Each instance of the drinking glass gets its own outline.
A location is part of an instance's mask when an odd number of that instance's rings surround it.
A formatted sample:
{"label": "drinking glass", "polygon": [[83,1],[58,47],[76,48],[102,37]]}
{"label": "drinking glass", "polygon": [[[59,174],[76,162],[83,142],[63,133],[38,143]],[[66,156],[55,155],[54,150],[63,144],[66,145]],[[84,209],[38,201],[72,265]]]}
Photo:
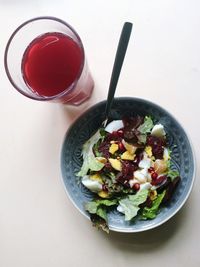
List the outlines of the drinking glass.
{"label": "drinking glass", "polygon": [[56,102],[74,105],[79,105],[85,101],[91,96],[94,85],[92,77],[87,64],[83,45],[79,36],[75,30],[66,22],[58,18],[45,16],[31,19],[20,25],[11,35],[6,46],[4,58],[5,69],[8,77],[11,83],[19,92],[25,96],[35,100]]}

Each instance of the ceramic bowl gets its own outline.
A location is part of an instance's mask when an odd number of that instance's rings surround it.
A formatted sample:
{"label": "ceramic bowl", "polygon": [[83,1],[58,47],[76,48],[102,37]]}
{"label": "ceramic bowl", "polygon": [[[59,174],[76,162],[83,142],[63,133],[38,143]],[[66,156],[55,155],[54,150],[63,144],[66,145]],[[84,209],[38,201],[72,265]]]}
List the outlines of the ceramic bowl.
{"label": "ceramic bowl", "polygon": [[[172,152],[172,164],[180,171],[181,180],[169,204],[161,209],[157,217],[152,220],[144,220],[136,219],[128,222],[124,220],[124,215],[117,211],[111,211],[108,215],[108,224],[110,230],[121,232],[140,232],[154,228],[162,224],[174,216],[180,209],[186,201],[191,191],[195,175],[195,169],[194,154],[188,137],[185,131],[178,121],[167,111],[158,105],[146,100],[129,97],[123,97],[114,99],[111,112],[112,119],[119,119],[123,116],[133,116],[138,114],[143,116],[148,115],[152,116],[157,121],[163,124],[168,137],[168,145]],[[61,163],[62,177],[67,194],[74,205],[79,211],[89,219],[89,215],[84,209],[84,203],[92,200],[93,194],[83,186],[76,174],[80,169],[82,162],[81,152],[82,146],[100,126],[103,119],[103,115],[105,108],[105,100],[93,106],[78,118],[69,129],[66,134],[63,144],[61,155]]]}

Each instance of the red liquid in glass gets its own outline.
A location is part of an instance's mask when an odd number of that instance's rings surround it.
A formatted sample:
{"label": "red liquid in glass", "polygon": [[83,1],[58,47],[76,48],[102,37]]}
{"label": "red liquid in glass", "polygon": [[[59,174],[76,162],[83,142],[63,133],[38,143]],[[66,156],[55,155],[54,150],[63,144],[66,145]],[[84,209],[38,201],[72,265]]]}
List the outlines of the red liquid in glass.
{"label": "red liquid in glass", "polygon": [[24,54],[22,62],[22,71],[24,79],[26,83],[30,88],[34,92],[41,96],[53,96],[59,94],[65,90],[78,78],[84,59],[83,51],[80,46],[76,43],[69,37],[63,34],[59,33],[47,33],[37,38],[29,45]]}

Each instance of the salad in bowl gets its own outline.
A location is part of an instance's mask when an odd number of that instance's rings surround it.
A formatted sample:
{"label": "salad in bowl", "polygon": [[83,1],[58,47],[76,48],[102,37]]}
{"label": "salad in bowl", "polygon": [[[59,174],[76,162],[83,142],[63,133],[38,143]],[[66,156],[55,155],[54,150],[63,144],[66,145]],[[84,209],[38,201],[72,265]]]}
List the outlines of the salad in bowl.
{"label": "salad in bowl", "polygon": [[110,115],[111,119],[106,127],[102,127],[103,116],[105,109],[106,101],[100,102],[91,107],[78,118],[69,128],[64,139],[61,155],[61,164],[62,178],[67,195],[77,209],[97,227],[107,231],[113,231],[129,233],[146,231],[162,225],[176,214],[184,204],[191,192],[195,176],[195,163],[193,150],[189,139],[184,129],[170,113],[156,104],[144,99],[129,97],[114,98]]}
{"label": "salad in bowl", "polygon": [[124,117],[119,120],[112,120],[106,127],[101,128],[86,141],[82,148],[82,152],[83,162],[77,176],[81,178],[82,185],[92,192],[94,195],[93,199],[83,204],[85,209],[89,213],[91,220],[95,226],[108,232],[109,228],[107,214],[112,208],[123,214],[125,221],[130,221],[137,217],[142,220],[150,220],[155,218],[159,212],[161,207],[169,202],[177,186],[181,179],[177,169],[172,168],[171,163],[171,151],[167,144],[168,142],[166,133],[164,127],[161,123],[155,123],[154,118],[148,115],[144,116],[137,116],[131,117]]}

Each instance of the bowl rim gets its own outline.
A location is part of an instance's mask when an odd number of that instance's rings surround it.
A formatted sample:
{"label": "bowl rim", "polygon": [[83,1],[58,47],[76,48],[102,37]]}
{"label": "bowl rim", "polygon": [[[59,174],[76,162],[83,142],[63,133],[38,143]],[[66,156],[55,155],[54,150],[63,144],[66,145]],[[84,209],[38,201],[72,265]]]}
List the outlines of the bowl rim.
{"label": "bowl rim", "polygon": [[[194,185],[194,183],[196,176],[196,159],[193,145],[189,134],[188,133],[179,121],[167,110],[158,104],[143,98],[133,97],[115,97],[113,101],[113,106],[116,101],[139,101],[149,105],[152,105],[157,108],[165,112],[167,116],[171,117],[175,122],[181,129],[185,134],[188,140],[189,145],[191,149],[193,166],[193,174],[191,178],[191,182],[184,199],[183,200],[177,207],[177,208],[162,220],[161,221],[147,226],[148,227],[136,229],[132,228],[125,228],[121,227],[121,228],[110,226],[109,225],[109,230],[111,231],[123,233],[133,233],[142,232],[146,231],[151,230],[160,226],[172,218],[176,214],[177,214],[184,205],[188,199],[190,195]],[[97,108],[102,105],[105,105],[106,101],[107,100],[103,100],[96,103],[90,107],[80,115],[76,118],[76,119],[69,127],[64,136],[62,146],[61,145],[60,161],[61,179],[64,186],[64,189],[67,195],[71,202],[81,214],[82,214],[89,220],[90,220],[89,215],[86,215],[83,210],[78,207],[78,206],[72,198],[68,191],[64,181],[64,178],[62,162],[64,150],[64,146],[66,138],[67,138],[68,134],[77,122],[82,120],[86,114],[90,113],[93,109]]]}

